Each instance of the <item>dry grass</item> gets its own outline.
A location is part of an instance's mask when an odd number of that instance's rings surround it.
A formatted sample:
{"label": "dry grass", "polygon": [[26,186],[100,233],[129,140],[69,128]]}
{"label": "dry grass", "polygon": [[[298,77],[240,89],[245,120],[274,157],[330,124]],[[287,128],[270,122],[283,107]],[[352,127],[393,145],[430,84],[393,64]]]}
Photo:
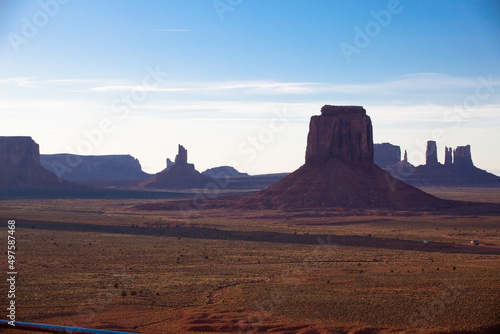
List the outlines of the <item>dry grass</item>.
{"label": "dry grass", "polygon": [[[139,201],[56,200],[4,201],[0,203],[0,217],[17,219],[18,253],[17,320],[96,328],[137,331],[143,333],[172,333],[269,331],[295,333],[352,333],[435,332],[471,331],[487,333],[499,325],[500,314],[499,217],[490,215],[472,216],[428,215],[381,215],[361,213],[355,216],[310,217],[272,212],[239,212],[220,210],[206,210],[186,219],[178,212],[135,212],[130,208]],[[484,194],[473,193],[470,198],[496,201],[486,190]],[[479,239],[482,245],[476,247],[470,244],[471,239]],[[429,248],[423,248],[422,240],[430,240]],[[0,238],[6,241],[6,229],[2,229]],[[360,238],[355,243],[349,244],[350,237]],[[3,292],[0,304],[7,305]],[[0,290],[7,291],[3,281]]]}

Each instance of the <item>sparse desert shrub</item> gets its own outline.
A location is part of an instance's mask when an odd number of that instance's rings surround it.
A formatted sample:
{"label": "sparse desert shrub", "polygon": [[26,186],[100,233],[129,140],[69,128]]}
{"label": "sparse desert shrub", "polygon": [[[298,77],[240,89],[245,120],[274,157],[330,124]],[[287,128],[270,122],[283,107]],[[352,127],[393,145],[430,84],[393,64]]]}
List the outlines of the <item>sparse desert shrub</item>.
{"label": "sparse desert shrub", "polygon": [[132,296],[133,296],[137,295],[137,291],[133,290],[130,292],[131,297]]}
{"label": "sparse desert shrub", "polygon": [[456,270],[456,267],[454,265],[453,270]]}
{"label": "sparse desert shrub", "polygon": [[128,293],[124,290],[122,290],[121,295],[123,297],[125,297],[127,294]]}
{"label": "sparse desert shrub", "polygon": [[117,282],[116,281],[113,285],[113,286],[115,289],[119,287],[119,283]]}

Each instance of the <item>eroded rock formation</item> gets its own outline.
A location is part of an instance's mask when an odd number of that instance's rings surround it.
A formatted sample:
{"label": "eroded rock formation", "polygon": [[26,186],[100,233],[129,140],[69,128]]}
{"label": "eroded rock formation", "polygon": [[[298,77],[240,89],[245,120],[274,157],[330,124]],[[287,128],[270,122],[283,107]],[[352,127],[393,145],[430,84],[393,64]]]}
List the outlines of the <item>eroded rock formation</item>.
{"label": "eroded rock formation", "polygon": [[342,207],[359,208],[389,208],[393,209],[432,208],[444,205],[446,202],[393,178],[373,163],[372,122],[363,107],[325,106],[322,110],[322,115],[311,117],[306,154],[306,161],[303,166],[277,183],[255,195],[242,198],[238,206],[250,208],[281,208],[285,209]]}
{"label": "eroded rock formation", "polygon": [[393,176],[413,185],[424,186],[455,186],[459,187],[464,186],[492,186],[496,187],[500,186],[500,177],[487,172],[474,166],[471,156],[471,145],[459,146],[454,150],[445,146],[445,163],[442,164],[437,161],[437,155],[434,154],[436,150],[436,145],[435,141],[428,141],[426,156],[427,158],[426,164],[415,167],[407,162],[404,164],[400,162],[386,168]]}
{"label": "eroded rock formation", "polygon": [[187,150],[181,145],[179,145],[178,148],[178,153],[175,158],[175,162],[174,162],[176,165],[187,164],[188,159],[187,156]]}
{"label": "eroded rock formation", "polygon": [[176,156],[174,165],[166,169],[140,184],[140,188],[151,189],[199,189],[203,188],[209,183],[214,181],[212,178],[200,173],[195,169],[194,164],[189,164],[187,161],[187,150],[182,145],[178,145],[178,153]]}

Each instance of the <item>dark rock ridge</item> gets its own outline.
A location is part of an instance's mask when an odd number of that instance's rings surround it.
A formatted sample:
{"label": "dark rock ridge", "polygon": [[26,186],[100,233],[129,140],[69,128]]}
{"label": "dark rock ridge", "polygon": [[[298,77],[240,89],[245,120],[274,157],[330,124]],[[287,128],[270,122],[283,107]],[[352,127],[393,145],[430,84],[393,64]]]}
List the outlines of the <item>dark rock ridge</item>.
{"label": "dark rock ridge", "polygon": [[195,169],[194,164],[189,164],[187,161],[187,150],[181,145],[179,145],[177,154],[174,165],[166,169],[140,184],[140,188],[149,189],[189,189],[204,188],[209,183],[215,181],[212,178],[202,174]]}
{"label": "dark rock ridge", "polygon": [[373,163],[372,123],[363,107],[323,106],[321,116],[312,116],[308,136],[305,164],[297,170],[280,181],[255,195],[244,197],[238,201],[237,206],[245,208],[295,209],[306,208],[326,208],[343,207],[352,208],[417,209],[427,208],[432,209],[449,205],[448,202],[437,198],[394,178]]}
{"label": "dark rock ridge", "polygon": [[71,181],[96,180],[143,180],[152,176],[143,172],[139,161],[130,155],[114,155],[92,156],[85,156],[70,154],[54,154],[50,155],[40,155],[41,165],[53,173],[62,178]]}
{"label": "dark rock ridge", "polygon": [[225,177],[230,176],[228,177],[239,176],[248,176],[248,174],[246,173],[242,173],[237,170],[233,167],[229,166],[219,166],[221,167],[216,167],[205,170],[202,174],[205,175],[212,177]]}
{"label": "dark rock ridge", "polygon": [[445,163],[442,164],[437,161],[436,146],[436,141],[428,141],[427,145],[426,160],[426,164],[415,167],[407,161],[402,161],[386,168],[393,176],[406,182],[413,185],[426,186],[500,186],[500,177],[494,175],[474,166],[471,155],[471,149],[470,145],[460,146],[453,150],[445,146]]}
{"label": "dark rock ridge", "polygon": [[386,168],[387,167],[395,164],[401,160],[401,150],[399,146],[393,145],[389,143],[382,143],[380,144],[374,144],[374,163],[378,166],[382,168]]}
{"label": "dark rock ridge", "polygon": [[34,190],[42,188],[50,189],[71,188],[71,184],[58,178],[57,176],[51,173],[40,165],[39,145],[30,137],[0,137],[0,191],[12,190]]}

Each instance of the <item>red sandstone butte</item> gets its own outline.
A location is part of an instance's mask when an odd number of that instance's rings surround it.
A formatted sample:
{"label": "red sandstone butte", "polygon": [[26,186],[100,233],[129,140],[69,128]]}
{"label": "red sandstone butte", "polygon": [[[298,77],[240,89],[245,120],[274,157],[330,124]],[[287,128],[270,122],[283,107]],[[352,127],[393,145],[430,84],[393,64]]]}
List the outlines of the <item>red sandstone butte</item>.
{"label": "red sandstone butte", "polygon": [[237,206],[244,208],[269,209],[332,208],[338,207],[376,209],[416,209],[427,208],[431,209],[446,206],[448,202],[437,198],[403,182],[394,178],[373,163],[373,141],[371,120],[362,106],[324,106],[321,110],[321,116],[311,116],[307,145],[305,164],[297,170],[277,183],[254,195],[245,197],[238,201]]}

